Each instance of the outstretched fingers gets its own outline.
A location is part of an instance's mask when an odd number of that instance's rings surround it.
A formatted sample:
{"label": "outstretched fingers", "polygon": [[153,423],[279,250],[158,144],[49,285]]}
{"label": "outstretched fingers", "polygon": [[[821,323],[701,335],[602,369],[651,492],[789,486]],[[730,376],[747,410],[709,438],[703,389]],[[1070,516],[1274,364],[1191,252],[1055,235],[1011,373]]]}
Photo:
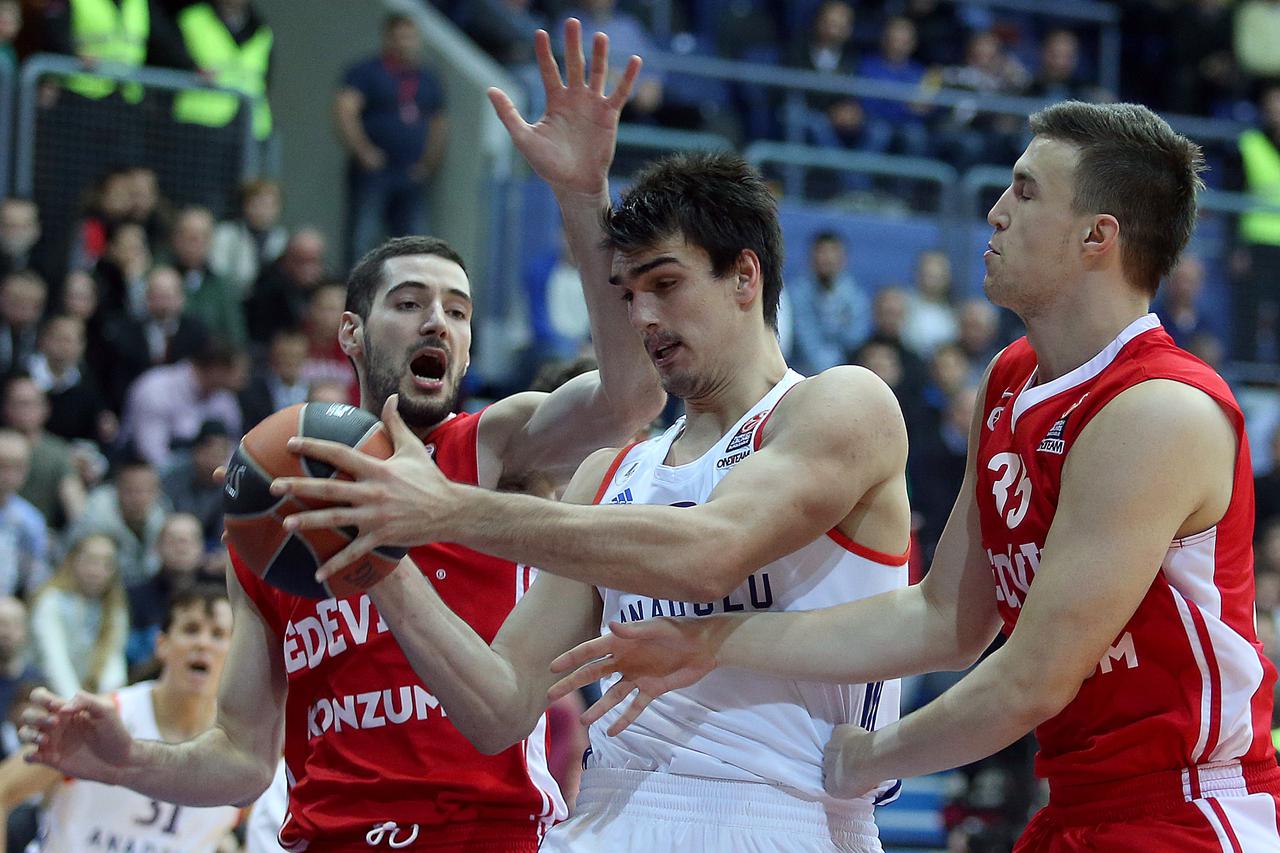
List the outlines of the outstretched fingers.
{"label": "outstretched fingers", "polygon": [[582,643],[556,657],[550,664],[550,671],[554,673],[566,672],[577,668],[588,662],[607,656],[612,650],[612,638],[608,633],[599,637]]}
{"label": "outstretched fingers", "polygon": [[361,534],[321,565],[317,571],[316,576],[317,582],[325,583],[341,570],[356,562],[374,549],[379,544],[371,534]]}
{"label": "outstretched fingers", "polygon": [[642,65],[640,56],[632,55],[629,59],[623,74],[614,90],[607,99],[611,107],[616,110],[621,110],[629,99],[634,85]]}
{"label": "outstretched fingers", "polygon": [[592,45],[592,55],[589,76],[589,89],[603,96],[608,73],[608,49],[609,41],[606,34],[598,32],[594,34]]}
{"label": "outstretched fingers", "polygon": [[582,30],[580,21],[572,17],[566,20],[564,28],[564,41],[565,83],[569,88],[585,86],[585,60],[582,47]]}
{"label": "outstretched fingers", "polygon": [[611,737],[616,737],[633,723],[655,698],[648,695],[642,690],[637,690],[634,697],[620,715],[607,729],[607,734]]}
{"label": "outstretched fingers", "polygon": [[547,694],[549,701],[553,702],[587,685],[611,676],[615,671],[615,663],[611,657],[607,657],[602,660],[584,665],[569,674],[552,685]]}
{"label": "outstretched fingers", "polygon": [[563,86],[559,68],[552,50],[550,37],[546,30],[540,29],[535,32],[535,57],[545,92],[550,93]]}

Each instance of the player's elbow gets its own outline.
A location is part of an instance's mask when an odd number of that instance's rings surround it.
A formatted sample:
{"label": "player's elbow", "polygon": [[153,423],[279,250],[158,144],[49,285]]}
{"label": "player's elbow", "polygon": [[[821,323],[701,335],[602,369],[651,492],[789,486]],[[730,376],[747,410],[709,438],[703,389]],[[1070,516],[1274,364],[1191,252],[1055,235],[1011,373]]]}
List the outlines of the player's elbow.
{"label": "player's elbow", "polygon": [[480,753],[490,756],[499,754],[517,744],[528,735],[532,729],[531,725],[524,725],[522,721],[496,719],[484,725],[472,727],[471,731],[464,733]]}

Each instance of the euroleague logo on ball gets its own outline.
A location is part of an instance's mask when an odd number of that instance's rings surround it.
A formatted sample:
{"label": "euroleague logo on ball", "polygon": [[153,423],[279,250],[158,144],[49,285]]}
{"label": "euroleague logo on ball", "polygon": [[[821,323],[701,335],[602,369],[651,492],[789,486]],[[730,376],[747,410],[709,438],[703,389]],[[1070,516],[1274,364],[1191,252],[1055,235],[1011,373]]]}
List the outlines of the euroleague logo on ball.
{"label": "euroleague logo on ball", "polygon": [[227,472],[224,486],[227,496],[233,499],[238,497],[243,477],[248,466],[241,464],[231,466]]}

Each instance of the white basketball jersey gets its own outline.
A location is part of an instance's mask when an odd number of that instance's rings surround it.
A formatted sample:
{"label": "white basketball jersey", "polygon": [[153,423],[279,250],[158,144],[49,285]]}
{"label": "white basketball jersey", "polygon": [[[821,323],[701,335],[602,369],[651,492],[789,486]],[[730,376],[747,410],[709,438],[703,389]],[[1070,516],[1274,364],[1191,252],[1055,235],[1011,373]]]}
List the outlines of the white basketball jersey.
{"label": "white basketball jersey", "polygon": [[[621,712],[621,705],[591,726],[588,765],[784,785],[822,798],[822,751],[836,725],[852,722],[873,730],[898,719],[900,683],[896,680],[865,685],[836,685],[773,677],[741,670],[718,668],[693,686],[658,697],[620,737],[607,737],[606,730]],[[737,612],[810,610],[841,604],[906,586],[907,555],[888,556],[860,547],[834,529],[800,549],[754,572],[732,594],[714,602],[680,602],[600,589],[604,603],[602,632],[610,620],[627,621],[663,616],[695,617]],[[785,393],[804,378],[792,370],[700,458],[683,466],[664,465],[669,449],[683,429],[683,417],[663,435],[633,447],[612,469],[601,489],[599,503],[693,506],[705,502],[722,477],[758,449],[765,421]],[[873,793],[883,803],[896,794],[896,784],[886,784]],[[617,676],[601,685],[607,691]]]}
{"label": "white basketball jersey", "polygon": [[[213,853],[220,841],[239,822],[240,810],[234,807],[193,808],[157,801],[122,787],[66,778],[48,799],[42,821],[40,836],[29,849],[49,853],[86,853],[90,851],[135,851],[149,853]],[[136,739],[161,740],[152,702],[153,682],[144,682],[120,689],[114,696],[124,726]]]}

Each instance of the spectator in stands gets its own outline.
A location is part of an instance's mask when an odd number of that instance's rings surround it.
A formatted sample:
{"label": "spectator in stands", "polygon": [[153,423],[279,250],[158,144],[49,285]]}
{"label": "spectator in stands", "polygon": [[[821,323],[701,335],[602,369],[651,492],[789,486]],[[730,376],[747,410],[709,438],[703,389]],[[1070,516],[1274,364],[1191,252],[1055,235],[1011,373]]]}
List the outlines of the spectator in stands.
{"label": "spectator in stands", "polygon": [[[854,73],[857,63],[852,41],[854,18],[854,8],[844,0],[826,0],[817,8],[808,37],[791,52],[789,65],[834,76],[846,76]],[[866,118],[863,108],[857,100],[843,95],[813,95],[807,97],[806,129],[809,140],[819,145],[860,148],[869,142]]]}
{"label": "spectator in stands", "polygon": [[972,33],[967,40],[963,64],[945,67],[940,72],[940,82],[948,88],[972,91],[976,96],[954,107],[937,128],[937,148],[950,162],[963,169],[979,163],[1002,163],[1015,159],[1022,146],[1022,118],[982,112],[982,95],[1023,95],[1032,80],[1025,67],[1004,45],[995,31],[988,29]]}
{"label": "spectator in stands", "polygon": [[238,397],[243,418],[243,427],[246,432],[273,413],[289,406],[306,401],[309,384],[303,373],[308,358],[309,346],[308,338],[301,331],[284,329],[275,333],[272,339],[265,368],[254,372]]}
{"label": "spectator in stands", "polygon": [[0,281],[0,374],[7,373],[22,367],[35,351],[38,339],[38,325],[47,301],[47,285],[37,273],[27,270],[7,273]]}
{"label": "spectator in stands", "polygon": [[144,312],[146,274],[153,264],[153,255],[143,226],[130,220],[110,225],[107,234],[107,240],[103,253],[94,266],[93,273],[105,318],[113,319],[122,316],[141,317]]}
{"label": "spectator in stands", "polygon": [[74,465],[71,448],[68,442],[46,430],[50,409],[46,396],[28,374],[20,373],[11,376],[4,382],[3,425],[20,433],[28,442],[30,449],[30,461],[28,474],[18,494],[40,510],[49,529],[60,530],[77,518],[83,509],[86,497],[85,488]]}
{"label": "spectator in stands", "polygon": [[[1267,470],[1255,477],[1255,531],[1262,531],[1265,525],[1280,518],[1280,429],[1274,429],[1270,437],[1269,444],[1271,464]],[[1280,571],[1280,563],[1275,567]]]}
{"label": "spectator in stands", "polygon": [[130,633],[127,654],[130,664],[151,658],[155,637],[159,633],[172,598],[202,583],[223,580],[212,576],[205,569],[206,560],[203,533],[198,519],[189,513],[175,512],[166,519],[156,545],[156,569],[149,579],[126,587],[130,616]]}
{"label": "spectator in stands", "polygon": [[181,275],[186,295],[186,311],[203,322],[208,329],[215,332],[234,347],[243,347],[248,339],[244,314],[239,295],[228,282],[212,271],[209,258],[215,222],[213,215],[207,208],[192,206],[181,210],[175,220],[171,240],[172,263]]}
{"label": "spectator in stands", "polygon": [[908,457],[908,473],[911,490],[912,512],[920,517],[919,540],[924,549],[924,564],[928,565],[960,489],[966,468],[968,439],[977,397],[977,387],[963,384],[946,397],[938,417],[931,417],[911,434],[911,452]]}
{"label": "spectator in stands", "polygon": [[525,265],[524,279],[529,315],[529,325],[533,334],[532,349],[533,361],[540,363],[578,356],[589,342],[590,329],[576,264],[561,230],[554,248],[533,258]]}
{"label": "spectator in stands", "polygon": [[263,268],[276,260],[284,250],[288,237],[288,231],[280,222],[282,207],[282,193],[278,182],[268,179],[256,179],[245,183],[240,192],[239,214],[236,218],[219,223],[214,231],[209,258],[209,264],[214,273],[225,279],[240,300],[244,300]]}
{"label": "spectator in stands", "polygon": [[122,581],[126,586],[140,583],[156,571],[151,556],[170,508],[162,492],[156,471],[148,462],[135,458],[126,458],[119,463],[113,481],[97,487],[89,495],[84,512],[68,534],[67,541],[76,542],[87,536],[95,534],[106,536],[114,543],[115,561],[118,565]]}
{"label": "spectator in stands", "polygon": [[0,431],[0,595],[30,595],[48,579],[49,542],[44,518],[32,504],[18,495],[29,471],[31,447],[27,439],[15,430],[3,427]]}
{"label": "spectator in stands", "polygon": [[[957,343],[946,343],[936,348],[928,360],[928,376],[922,391],[921,399],[924,409],[934,423],[939,423],[953,396],[972,384],[974,367],[970,362],[963,349]],[[978,370],[985,370],[985,365]]]}
{"label": "spectator in stands", "polygon": [[906,290],[899,286],[891,285],[882,288],[875,293],[872,302],[872,329],[868,340],[884,344],[895,351],[902,373],[902,383],[906,389],[905,396],[914,399],[918,394],[924,380],[925,371],[920,355],[906,345],[903,335],[906,327],[909,296]]}
{"label": "spectator in stands", "polygon": [[220,420],[208,420],[202,424],[189,454],[177,458],[165,472],[161,480],[162,489],[175,511],[192,514],[201,522],[205,542],[210,548],[217,547],[223,530],[222,484],[213,477],[215,469],[228,463],[233,447],[226,427]]}
{"label": "spectator in stands", "polygon": [[262,272],[245,304],[249,336],[257,343],[266,344],[276,330],[283,328],[296,328],[303,324],[310,295],[324,281],[326,248],[323,236],[314,228],[303,228],[291,235],[281,256]]}
{"label": "spectator in stands", "polygon": [[37,681],[41,678],[40,672],[30,660],[28,644],[28,612],[24,603],[14,596],[2,596],[0,600],[0,712],[7,713],[19,686],[23,683]]}
{"label": "spectator in stands", "polygon": [[168,464],[172,452],[189,448],[206,420],[220,420],[232,437],[238,438],[241,431],[241,414],[235,393],[243,382],[243,360],[241,355],[219,339],[213,338],[193,358],[179,363],[152,368],[138,378],[129,391],[123,414],[120,443],[158,468]]}
{"label": "spectator in stands", "polygon": [[32,605],[32,637],[36,660],[51,690],[67,697],[82,689],[94,692],[114,690],[124,685],[126,678],[125,645],[128,628],[127,606],[114,544],[109,536],[93,534],[77,541],[49,583],[36,595]]}
{"label": "spectator in stands", "polygon": [[454,20],[481,48],[505,65],[514,65],[533,61],[533,34],[538,28],[548,29],[548,23],[538,11],[531,8],[530,0],[470,0],[466,2],[458,4],[453,13]]}
{"label": "spectator in stands", "polygon": [[795,315],[794,367],[807,375],[815,374],[835,365],[849,363],[853,353],[869,335],[871,328],[870,299],[848,271],[845,242],[835,231],[818,232],[810,243],[808,273],[787,283]]}
{"label": "spectator in stands", "polygon": [[908,347],[921,356],[928,356],[940,345],[955,340],[957,333],[957,322],[949,300],[952,283],[951,263],[946,253],[938,250],[925,250],[918,255],[915,266],[914,291],[909,294],[906,318],[902,333],[902,339]]}
{"label": "spectator in stands", "polygon": [[[605,32],[609,37],[611,53],[624,58],[631,55],[648,56],[659,50],[655,40],[645,23],[635,15],[617,9],[617,0],[575,0],[562,15],[553,32],[562,34],[564,21],[569,17],[577,17],[581,22],[583,33]],[[624,121],[665,123],[663,74],[643,70],[635,82],[631,98],[624,109]],[[605,85],[612,86],[621,70],[621,64]]]}
{"label": "spectator in stands", "polygon": [[161,194],[158,177],[154,169],[144,165],[133,165],[126,169],[129,180],[131,201],[128,219],[143,226],[146,232],[149,246],[161,246],[166,242],[172,217],[172,211],[167,201]]}
{"label": "spectator in stands", "polygon": [[1185,252],[1170,274],[1167,281],[1159,290],[1154,310],[1159,316],[1164,327],[1178,346],[1186,348],[1197,335],[1207,331],[1213,333],[1208,316],[1201,304],[1201,295],[1204,287],[1205,267],[1200,258],[1192,252]]}
{"label": "spectator in stands", "polygon": [[146,279],[145,316],[140,320],[129,317],[118,318],[110,330],[108,337],[112,352],[111,377],[109,383],[109,401],[116,411],[123,405],[129,387],[139,375],[153,367],[190,359],[204,348],[210,335],[208,328],[202,320],[186,311],[186,294],[182,277],[172,266],[160,265],[152,268]]}
{"label": "spectator in stands", "polygon": [[[1275,361],[1280,358],[1280,343],[1277,339],[1277,318],[1280,313],[1280,213],[1259,211],[1242,214],[1238,220],[1236,275],[1233,288],[1236,328],[1235,357],[1242,360]],[[1257,127],[1245,131],[1239,138],[1240,187],[1264,204],[1280,205],[1280,81],[1265,87],[1258,101],[1259,122]]]}
{"label": "spectator in stands", "polygon": [[1234,49],[1236,61],[1243,72],[1259,79],[1280,78],[1280,52],[1275,48],[1280,42],[1280,4],[1274,0],[1242,0],[1235,6],[1234,27]]}
{"label": "spectator in stands", "polygon": [[349,154],[346,257],[348,266],[385,237],[426,233],[425,186],[444,156],[447,127],[443,90],[433,73],[421,64],[422,38],[410,16],[393,13],[384,23],[382,54],[353,65],[346,72],[333,104],[339,140]]}
{"label": "spectator in stands", "polygon": [[957,310],[957,342],[964,352],[977,374],[972,378],[975,383],[991,361],[1000,350],[1003,344],[999,337],[999,320],[995,308],[985,299],[978,298],[964,301]]}
{"label": "spectator in stands", "polygon": [[1075,32],[1067,29],[1055,29],[1045,35],[1040,50],[1040,65],[1028,91],[1029,95],[1053,102],[1072,99],[1090,101],[1108,100],[1109,96],[1099,88],[1079,79],[1079,39]]}
{"label": "spectator in stands", "polygon": [[1169,105],[1178,112],[1212,116],[1215,107],[1232,98],[1236,85],[1236,72],[1233,52],[1232,5],[1228,0],[1197,0],[1192,3],[1183,3],[1171,18],[1170,45],[1167,68],[1171,75]]}
{"label": "spectator in stands", "polygon": [[37,342],[37,352],[28,359],[27,370],[37,385],[47,396],[50,406],[49,429],[65,439],[85,439],[106,445],[115,438],[118,422],[110,410],[99,379],[83,361],[86,345],[85,323],[78,318],[67,315],[53,315],[44,321]]}
{"label": "spectator in stands", "polygon": [[302,328],[308,340],[308,354],[302,369],[302,380],[310,385],[322,380],[343,383],[347,389],[347,402],[356,402],[359,397],[359,388],[351,361],[342,350],[335,333],[346,306],[346,288],[344,284],[329,280],[317,287],[310,295]]}
{"label": "spectator in stands", "polygon": [[[273,32],[248,0],[209,0],[205,2],[188,3],[176,15],[176,22],[186,53],[197,70],[214,84],[241,92],[252,99],[252,125],[255,138],[264,141],[272,132],[272,117],[267,97],[273,45]],[[188,90],[175,94],[173,106],[175,120],[208,128],[225,128],[234,120],[241,107],[241,99],[235,95],[211,91]],[[205,134],[206,140],[217,144],[224,141],[218,134]],[[233,144],[239,140],[226,139]]]}
{"label": "spectator in stands", "polygon": [[[90,192],[84,215],[76,230],[77,236],[72,248],[70,263],[72,269],[92,269],[105,252],[110,232],[118,225],[131,220],[134,213],[135,180],[129,168],[114,168],[104,173],[97,181]],[[59,176],[64,180],[72,180],[66,176]],[[100,290],[100,298],[107,299]]]}
{"label": "spectator in stands", "polygon": [[6,61],[12,66],[16,68],[17,64],[17,54],[14,48],[14,42],[22,28],[22,8],[18,0],[0,0],[0,62]]}
{"label": "spectator in stands", "polygon": [[937,0],[906,0],[900,13],[914,24],[917,33],[919,45],[919,59],[927,66],[943,66],[955,64],[960,59],[957,35],[964,32],[964,25],[959,18],[954,4]]}
{"label": "spectator in stands", "polygon": [[11,197],[0,200],[0,279],[14,271],[32,270],[39,274],[46,282],[51,281],[51,271],[42,250],[41,238],[42,232],[38,208],[35,202],[29,199]]}
{"label": "spectator in stands", "polygon": [[85,323],[86,337],[86,349],[85,358],[88,364],[105,365],[110,363],[112,351],[107,342],[108,312],[99,310],[98,282],[87,272],[82,270],[72,270],[64,278],[56,303],[56,313],[65,314],[80,319]]}
{"label": "spectator in stands", "polygon": [[[929,135],[925,122],[931,110],[926,106],[890,100],[868,98],[861,102],[867,120],[869,139],[863,147],[879,152],[889,151],[914,156],[926,156],[929,150]],[[864,57],[858,64],[858,74],[873,79],[916,86],[923,83],[925,68],[913,58],[917,47],[917,37],[914,24],[907,18],[894,16],[886,20],[881,36],[879,54]]]}

